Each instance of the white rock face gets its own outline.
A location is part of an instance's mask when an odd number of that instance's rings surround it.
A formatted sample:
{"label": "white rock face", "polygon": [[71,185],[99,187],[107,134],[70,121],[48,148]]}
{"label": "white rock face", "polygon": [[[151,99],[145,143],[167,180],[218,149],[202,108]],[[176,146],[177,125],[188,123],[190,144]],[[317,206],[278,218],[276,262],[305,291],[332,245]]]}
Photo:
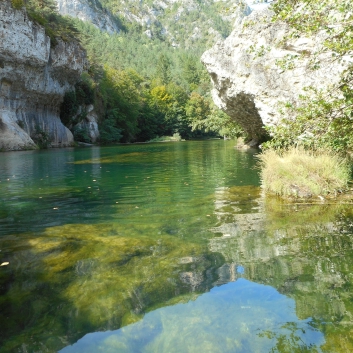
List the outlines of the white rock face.
{"label": "white rock face", "polygon": [[[249,135],[253,144],[261,142],[265,135],[264,126],[276,123],[282,118],[279,112],[279,102],[294,102],[298,100],[299,94],[303,92],[303,88],[311,85],[317,88],[323,88],[338,81],[340,74],[344,68],[336,63],[331,63],[331,54],[320,54],[319,59],[322,64],[320,69],[314,71],[309,68],[309,62],[313,53],[319,49],[322,38],[318,36],[314,38],[301,38],[290,41],[283,39],[290,29],[284,23],[271,23],[272,12],[266,8],[251,13],[248,17],[244,18],[241,25],[233,30],[230,36],[223,42],[219,41],[213,48],[205,52],[201,59],[210,74],[213,85],[212,95],[217,106],[238,122]],[[276,62],[280,59],[284,59],[288,55],[298,55],[305,54],[301,59],[296,60],[296,67],[292,70],[282,70]]]}
{"label": "white rock face", "polygon": [[6,150],[14,150],[34,148],[35,144],[32,138],[39,130],[49,135],[52,147],[68,146],[73,143],[73,137],[71,133],[61,122],[59,116],[59,110],[65,91],[71,90],[87,63],[85,53],[77,43],[67,43],[59,40],[57,45],[52,49],[50,39],[45,33],[44,29],[31,21],[24,10],[14,10],[9,1],[0,1],[0,8],[0,148]]}
{"label": "white rock face", "polygon": [[99,2],[94,0],[89,2],[86,0],[57,0],[58,8],[60,14],[65,15],[81,19],[81,20],[90,22],[100,29],[107,32],[111,33],[120,31],[119,27],[113,17],[110,13],[103,9]]}

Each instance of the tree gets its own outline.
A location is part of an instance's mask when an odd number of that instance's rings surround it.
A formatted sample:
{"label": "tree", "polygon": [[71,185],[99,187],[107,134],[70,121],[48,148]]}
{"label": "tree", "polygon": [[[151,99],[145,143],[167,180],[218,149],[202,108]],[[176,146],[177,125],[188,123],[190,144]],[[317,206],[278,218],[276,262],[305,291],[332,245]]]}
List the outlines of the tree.
{"label": "tree", "polygon": [[161,54],[157,62],[156,69],[156,74],[161,80],[162,84],[167,85],[171,80],[171,63],[167,56],[165,54]]}
{"label": "tree", "polygon": [[200,129],[198,130],[203,130],[206,132],[215,132],[222,136],[231,137],[239,137],[245,134],[240,126],[232,119],[225,113],[219,109],[212,103],[209,115],[199,120],[194,120],[192,123],[192,129],[195,130]]}
{"label": "tree", "polygon": [[207,118],[210,113],[210,106],[208,101],[203,97],[197,93],[196,92],[192,92],[190,96],[190,98],[186,104],[185,108],[186,114],[187,117],[191,126],[192,126],[197,122],[206,118]]}
{"label": "tree", "polygon": [[104,103],[106,113],[106,117],[110,122],[114,122],[114,126],[122,131],[123,141],[129,141],[134,140],[136,135],[138,132],[138,118],[140,113],[141,103],[141,97],[139,92],[133,81],[131,79],[129,74],[124,71],[116,70],[106,66],[104,70],[104,75],[100,83],[100,90],[102,99]]}
{"label": "tree", "polygon": [[162,85],[164,86],[157,86],[152,89],[150,93],[150,96],[153,103],[157,106],[159,110],[165,114],[166,114],[172,105],[173,101],[173,100],[172,96],[168,93],[166,86]]}
{"label": "tree", "polygon": [[196,61],[196,58],[189,56],[185,59],[185,60],[183,64],[183,76],[188,83],[196,85],[200,84],[200,75],[199,68]]}

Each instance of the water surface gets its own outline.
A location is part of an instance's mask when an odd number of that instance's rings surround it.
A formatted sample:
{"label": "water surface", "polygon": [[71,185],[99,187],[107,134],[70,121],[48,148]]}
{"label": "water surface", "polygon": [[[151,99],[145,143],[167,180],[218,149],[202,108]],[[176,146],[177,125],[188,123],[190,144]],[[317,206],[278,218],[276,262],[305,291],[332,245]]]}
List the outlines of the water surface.
{"label": "water surface", "polygon": [[352,208],[350,204],[323,204],[313,205],[286,203],[262,196],[259,183],[255,152],[236,151],[233,141],[208,141],[131,145],[99,148],[17,152],[0,154],[0,262],[10,262],[0,268],[0,352],[313,352],[353,352],[352,326],[353,304],[353,227]]}

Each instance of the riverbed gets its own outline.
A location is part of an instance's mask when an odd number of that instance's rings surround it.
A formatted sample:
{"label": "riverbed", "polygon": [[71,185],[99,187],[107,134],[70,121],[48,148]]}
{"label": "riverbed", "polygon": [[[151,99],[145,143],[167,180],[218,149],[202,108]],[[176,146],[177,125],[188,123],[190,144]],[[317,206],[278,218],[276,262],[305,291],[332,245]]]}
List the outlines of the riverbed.
{"label": "riverbed", "polygon": [[212,140],[34,151],[0,153],[0,265],[0,343],[0,352],[247,352],[353,352],[353,205],[344,203],[310,205],[284,201],[264,196],[261,191],[255,151],[237,151],[234,141]]}

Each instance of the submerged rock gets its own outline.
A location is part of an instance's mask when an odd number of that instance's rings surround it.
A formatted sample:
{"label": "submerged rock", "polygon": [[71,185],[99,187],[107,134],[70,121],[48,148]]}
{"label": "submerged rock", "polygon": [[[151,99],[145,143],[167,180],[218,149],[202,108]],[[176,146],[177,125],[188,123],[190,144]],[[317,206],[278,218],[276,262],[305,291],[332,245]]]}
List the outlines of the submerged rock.
{"label": "submerged rock", "polygon": [[[236,121],[245,131],[254,143],[259,144],[266,136],[265,126],[277,123],[282,118],[279,110],[280,102],[288,102],[295,103],[305,87],[312,86],[316,88],[323,88],[338,81],[344,66],[332,60],[331,53],[323,53],[316,56],[321,64],[317,70],[310,69],[310,62],[315,54],[320,48],[324,38],[322,34],[309,38],[286,38],[290,30],[285,23],[270,21],[274,13],[267,7],[252,12],[249,16],[244,18],[240,26],[236,27],[228,38],[223,42],[219,42],[212,48],[204,53],[201,59],[210,75],[213,86],[212,96],[216,105]],[[279,64],[279,60],[285,61],[291,57],[295,57],[295,65],[293,69],[284,70]]]}
{"label": "submerged rock", "polygon": [[37,147],[33,138],[40,132],[46,135],[52,147],[69,146],[73,144],[73,135],[62,123],[59,116],[59,109],[65,92],[72,89],[87,64],[85,52],[77,42],[68,42],[58,39],[55,46],[51,45],[50,39],[46,34],[44,28],[30,20],[25,9],[15,10],[9,1],[0,1],[0,125],[0,149],[7,150],[19,150]]}

